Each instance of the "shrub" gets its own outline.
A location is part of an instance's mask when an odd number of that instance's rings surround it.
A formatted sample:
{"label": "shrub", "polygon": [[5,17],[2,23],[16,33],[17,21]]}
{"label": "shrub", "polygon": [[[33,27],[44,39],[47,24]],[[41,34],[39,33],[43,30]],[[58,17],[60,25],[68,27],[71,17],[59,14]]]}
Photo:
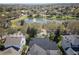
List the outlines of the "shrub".
{"label": "shrub", "polygon": [[62,35],[58,36],[58,41],[59,43],[62,39]]}
{"label": "shrub", "polygon": [[37,33],[37,29],[28,27],[27,32],[27,33],[29,36],[30,37],[35,37],[35,36]]}
{"label": "shrub", "polygon": [[59,41],[57,45],[60,50],[61,50],[62,54],[66,54],[65,53],[63,49],[61,44],[62,42],[62,41]]}
{"label": "shrub", "polygon": [[53,41],[55,36],[53,32],[49,34],[51,35],[50,36],[49,39]]}
{"label": "shrub", "polygon": [[28,50],[28,46],[24,45],[22,51],[22,55],[25,55],[26,54]]}

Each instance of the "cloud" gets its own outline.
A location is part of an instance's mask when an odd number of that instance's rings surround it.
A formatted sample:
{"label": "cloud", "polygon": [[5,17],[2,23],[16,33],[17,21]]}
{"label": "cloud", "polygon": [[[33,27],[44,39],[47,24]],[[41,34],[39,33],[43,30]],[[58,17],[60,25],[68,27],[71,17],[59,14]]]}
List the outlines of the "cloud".
{"label": "cloud", "polygon": [[79,0],[1,0],[0,3],[78,3],[79,1]]}

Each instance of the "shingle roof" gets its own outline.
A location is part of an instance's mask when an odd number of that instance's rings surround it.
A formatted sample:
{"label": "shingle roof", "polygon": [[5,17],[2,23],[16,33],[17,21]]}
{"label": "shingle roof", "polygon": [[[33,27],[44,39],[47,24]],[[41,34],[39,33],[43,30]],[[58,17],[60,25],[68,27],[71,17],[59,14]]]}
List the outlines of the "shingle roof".
{"label": "shingle roof", "polygon": [[61,52],[58,50],[47,50],[47,55],[61,55]]}
{"label": "shingle roof", "polygon": [[30,41],[29,45],[30,47],[35,44],[39,45],[41,47],[46,50],[57,50],[58,49],[57,46],[56,42],[53,42],[46,38],[34,38]]}
{"label": "shingle roof", "polygon": [[65,50],[69,48],[70,46],[71,48],[71,43],[67,40],[62,40],[62,43],[61,44],[63,49]]}
{"label": "shingle roof", "polygon": [[35,44],[30,48],[30,52],[29,50],[27,54],[30,55],[46,55],[46,51],[42,48]]}
{"label": "shingle roof", "polygon": [[66,54],[69,55],[78,55],[77,52],[76,52],[71,48],[70,48],[66,50]]}
{"label": "shingle roof", "polygon": [[8,40],[7,38],[4,44],[5,47],[10,46],[18,46],[18,48],[21,42],[22,41],[18,38],[9,38]]}
{"label": "shingle roof", "polygon": [[[79,35],[66,35],[64,36],[63,37],[63,42],[62,43],[64,44],[62,45],[63,47],[71,46],[70,45],[70,43],[72,47],[78,47],[79,45]],[[65,46],[64,46],[63,45],[67,45]]]}
{"label": "shingle roof", "polygon": [[5,50],[0,52],[0,55],[19,55],[19,52],[12,48],[9,48]]}
{"label": "shingle roof", "polygon": [[20,35],[16,36],[17,35],[13,36],[15,35],[11,36],[13,35],[10,36],[10,35],[6,37],[6,40],[4,44],[5,47],[13,46],[20,47],[21,41],[25,39],[23,36],[18,36]]}
{"label": "shingle roof", "polygon": [[79,38],[76,37],[73,41],[72,39],[72,45],[79,45]]}

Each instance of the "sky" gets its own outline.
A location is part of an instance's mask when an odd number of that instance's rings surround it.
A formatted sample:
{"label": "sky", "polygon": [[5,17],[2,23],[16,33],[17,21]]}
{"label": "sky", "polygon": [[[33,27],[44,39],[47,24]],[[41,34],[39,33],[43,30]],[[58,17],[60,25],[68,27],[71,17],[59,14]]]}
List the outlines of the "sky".
{"label": "sky", "polygon": [[79,3],[79,0],[0,0],[0,3]]}

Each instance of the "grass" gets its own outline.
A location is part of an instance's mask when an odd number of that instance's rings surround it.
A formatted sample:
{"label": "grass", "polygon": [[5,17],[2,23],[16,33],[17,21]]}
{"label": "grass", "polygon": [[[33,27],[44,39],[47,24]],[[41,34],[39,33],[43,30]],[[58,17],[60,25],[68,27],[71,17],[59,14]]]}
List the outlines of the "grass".
{"label": "grass", "polygon": [[55,15],[50,18],[55,19],[60,19],[64,20],[71,19],[76,19],[76,17],[67,15],[65,16],[55,16]]}
{"label": "grass", "polygon": [[17,24],[15,24],[19,21],[24,20],[28,17],[26,16],[22,16],[18,18],[17,19],[11,20],[11,25],[12,23],[11,27],[13,28],[17,28],[15,29],[20,28],[21,28],[21,26],[17,26]]}

